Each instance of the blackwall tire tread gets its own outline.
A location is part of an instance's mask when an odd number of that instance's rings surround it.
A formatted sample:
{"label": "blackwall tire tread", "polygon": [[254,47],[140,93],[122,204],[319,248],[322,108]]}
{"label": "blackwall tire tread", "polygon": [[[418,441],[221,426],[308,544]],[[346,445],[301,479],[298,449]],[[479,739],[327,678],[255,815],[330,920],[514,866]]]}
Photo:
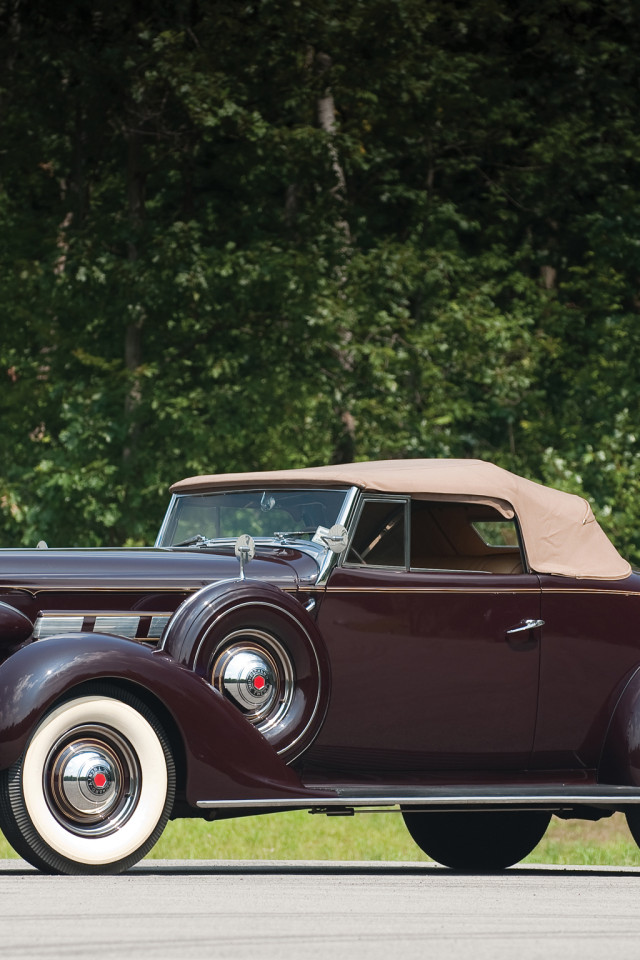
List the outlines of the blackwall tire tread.
{"label": "blackwall tire tread", "polygon": [[409,833],[424,853],[442,865],[461,872],[483,872],[500,871],[521,861],[538,845],[546,830],[552,814],[544,811],[497,811],[415,812],[404,810],[403,815]]}
{"label": "blackwall tire tread", "polygon": [[625,814],[628,827],[636,844],[640,849],[640,808],[634,807],[627,810]]}

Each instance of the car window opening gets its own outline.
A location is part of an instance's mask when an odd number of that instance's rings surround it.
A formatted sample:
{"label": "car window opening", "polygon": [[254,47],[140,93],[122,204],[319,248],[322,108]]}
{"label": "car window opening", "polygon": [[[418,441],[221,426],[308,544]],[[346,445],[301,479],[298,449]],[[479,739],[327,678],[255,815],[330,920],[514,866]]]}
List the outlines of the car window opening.
{"label": "car window opening", "polygon": [[523,573],[523,566],[515,519],[508,520],[490,505],[418,500],[413,500],[411,506],[411,543],[410,560],[412,569],[433,570],[449,570],[509,574]]}
{"label": "car window opening", "polygon": [[376,566],[405,568],[405,502],[378,500],[369,500],[364,503],[352,543],[347,558],[347,563],[364,564]]}
{"label": "car window opening", "polygon": [[[516,574],[524,571],[515,518],[508,519],[496,509],[486,504],[433,501],[414,499],[410,505],[410,526],[409,567],[414,570]],[[405,550],[405,503],[372,498],[364,502],[346,562],[350,564],[406,569]]]}

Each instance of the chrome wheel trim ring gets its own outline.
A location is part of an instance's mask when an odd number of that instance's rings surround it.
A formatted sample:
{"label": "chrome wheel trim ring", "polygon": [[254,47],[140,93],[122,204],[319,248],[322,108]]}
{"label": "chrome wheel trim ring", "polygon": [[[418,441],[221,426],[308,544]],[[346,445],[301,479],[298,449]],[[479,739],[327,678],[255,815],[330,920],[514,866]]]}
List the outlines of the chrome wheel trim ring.
{"label": "chrome wheel trim ring", "polygon": [[113,729],[99,724],[86,724],[71,729],[52,746],[43,769],[43,794],[49,811],[65,829],[79,836],[94,838],[107,836],[121,830],[137,807],[142,785],[142,776],[139,761],[129,742]]}
{"label": "chrome wheel trim ring", "polygon": [[[231,700],[257,728],[263,735],[267,735],[286,715],[292,704],[295,688],[295,672],[292,659],[283,645],[270,633],[254,628],[235,630],[226,636],[215,649],[210,674],[210,681],[214,687]],[[235,696],[230,696],[228,687],[225,683],[225,671],[234,656],[238,656],[245,652],[261,659],[267,668],[267,672],[273,676],[273,693],[263,707],[257,706],[253,709],[245,709]]]}

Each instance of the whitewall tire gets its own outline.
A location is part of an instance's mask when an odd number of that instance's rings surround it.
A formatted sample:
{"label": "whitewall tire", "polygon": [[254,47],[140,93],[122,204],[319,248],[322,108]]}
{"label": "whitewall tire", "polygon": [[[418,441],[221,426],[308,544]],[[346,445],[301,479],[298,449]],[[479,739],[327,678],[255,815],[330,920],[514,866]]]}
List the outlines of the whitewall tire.
{"label": "whitewall tire", "polygon": [[172,808],[175,791],[175,770],[167,736],[151,711],[136,696],[105,684],[95,685],[74,699],[70,699],[51,710],[36,727],[21,758],[11,768],[0,775],[0,825],[18,853],[42,870],[64,873],[115,873],[128,868],[149,851],[163,830]]}

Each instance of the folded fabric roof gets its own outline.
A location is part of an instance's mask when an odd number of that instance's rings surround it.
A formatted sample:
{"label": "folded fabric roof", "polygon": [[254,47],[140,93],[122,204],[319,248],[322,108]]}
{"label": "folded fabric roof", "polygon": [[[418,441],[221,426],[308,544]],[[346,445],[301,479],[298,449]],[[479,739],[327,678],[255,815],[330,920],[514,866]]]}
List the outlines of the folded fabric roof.
{"label": "folded fabric roof", "polygon": [[623,579],[631,574],[631,566],[619,554],[597,522],[587,501],[583,498],[532,482],[486,461],[467,459],[408,459],[364,462],[282,470],[191,477],[174,484],[170,489],[177,494],[213,492],[217,490],[242,487],[253,488],[352,486],[371,492],[404,494],[423,499],[459,499],[490,504],[509,517],[514,510],[519,521],[530,566],[536,572],[580,578],[605,579]]}

